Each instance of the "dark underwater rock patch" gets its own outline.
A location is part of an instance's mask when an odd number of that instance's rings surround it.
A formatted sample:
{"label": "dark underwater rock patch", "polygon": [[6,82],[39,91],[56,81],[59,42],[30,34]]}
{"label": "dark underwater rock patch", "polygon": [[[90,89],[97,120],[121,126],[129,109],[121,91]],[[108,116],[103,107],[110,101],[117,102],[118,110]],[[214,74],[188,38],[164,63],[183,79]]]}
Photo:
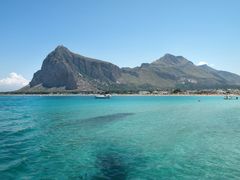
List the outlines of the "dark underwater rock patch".
{"label": "dark underwater rock patch", "polygon": [[55,126],[55,130],[57,128],[70,127],[68,126],[77,127],[81,128],[82,127],[86,128],[93,127],[101,125],[105,125],[112,122],[118,121],[124,119],[124,118],[135,114],[136,113],[118,113],[114,114],[106,115],[102,116],[98,116],[90,118],[83,119],[79,120],[75,120],[66,122],[58,123],[59,124]]}
{"label": "dark underwater rock patch", "polygon": [[100,174],[95,177],[95,179],[107,179],[122,180],[127,179],[128,171],[128,167],[126,162],[124,162],[124,157],[121,157],[119,154],[115,153],[105,153],[107,154],[102,154],[97,156],[96,165],[97,169],[98,167],[100,171]]}
{"label": "dark underwater rock patch", "polygon": [[98,123],[106,123],[122,119],[128,116],[134,115],[134,113],[117,113],[115,114],[106,115],[102,116],[99,116],[91,118],[84,119],[80,122]]}

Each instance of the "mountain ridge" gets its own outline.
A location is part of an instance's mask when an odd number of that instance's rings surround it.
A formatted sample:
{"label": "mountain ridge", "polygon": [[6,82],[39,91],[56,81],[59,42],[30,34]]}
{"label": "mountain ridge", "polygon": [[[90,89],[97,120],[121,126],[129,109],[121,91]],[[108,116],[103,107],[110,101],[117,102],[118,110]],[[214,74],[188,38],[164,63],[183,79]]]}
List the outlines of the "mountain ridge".
{"label": "mountain ridge", "polygon": [[116,65],[109,62],[88,57],[77,54],[72,52],[67,48],[61,45],[56,47],[52,52],[47,55],[43,62],[40,70],[35,73],[29,85],[18,91],[23,92],[31,92],[44,91],[48,92],[55,91],[73,91],[86,92],[109,91],[124,91],[128,90],[130,91],[156,89],[170,89],[174,88],[191,89],[216,88],[225,88],[233,86],[240,86],[240,76],[236,74],[225,71],[216,70],[206,65],[198,66],[182,56],[177,56],[167,53],[162,57],[150,63],[142,63],[140,66],[132,68],[127,67],[121,68]]}

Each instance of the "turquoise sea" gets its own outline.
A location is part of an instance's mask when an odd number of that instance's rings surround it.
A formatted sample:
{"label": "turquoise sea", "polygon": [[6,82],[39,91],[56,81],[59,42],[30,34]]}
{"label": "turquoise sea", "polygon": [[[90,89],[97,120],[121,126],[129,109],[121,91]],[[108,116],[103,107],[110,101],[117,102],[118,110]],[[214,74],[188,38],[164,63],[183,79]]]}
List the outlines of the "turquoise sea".
{"label": "turquoise sea", "polygon": [[140,97],[121,97],[115,96],[110,99],[95,99],[89,96],[84,97],[78,96],[1,96],[0,101],[0,179],[104,179],[207,179],[240,179],[240,101],[231,101],[223,100],[223,97]]}

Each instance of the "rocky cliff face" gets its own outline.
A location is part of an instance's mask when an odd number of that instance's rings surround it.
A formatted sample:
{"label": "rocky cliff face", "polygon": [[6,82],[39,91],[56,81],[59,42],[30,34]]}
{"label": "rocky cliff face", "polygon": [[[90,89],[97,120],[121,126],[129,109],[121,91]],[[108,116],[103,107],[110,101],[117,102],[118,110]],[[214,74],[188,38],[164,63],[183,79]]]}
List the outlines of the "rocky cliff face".
{"label": "rocky cliff face", "polygon": [[168,54],[151,63],[143,63],[140,67],[130,68],[120,68],[117,66],[108,62],[103,61],[82,56],[74,53],[62,46],[58,46],[55,50],[48,55],[43,62],[41,69],[34,74],[33,78],[28,87],[24,88],[23,91],[28,91],[28,92],[41,90],[50,92],[55,90],[60,91],[78,91],[119,90],[141,90],[156,89],[181,88],[189,89],[214,88],[240,86],[240,76],[228,72],[216,70],[205,65],[203,66],[195,66],[192,62],[181,56],[176,56]]}
{"label": "rocky cliff face", "polygon": [[115,83],[121,74],[120,68],[110,63],[102,61],[89,58],[75,54],[71,52],[66,48],[62,46],[58,46],[55,50],[48,55],[44,61],[41,69],[35,73],[30,85],[31,88],[35,86],[40,85],[47,88],[59,87],[63,87],[67,90],[72,90],[76,89],[84,91],[93,91],[97,89],[96,85],[103,83]]}

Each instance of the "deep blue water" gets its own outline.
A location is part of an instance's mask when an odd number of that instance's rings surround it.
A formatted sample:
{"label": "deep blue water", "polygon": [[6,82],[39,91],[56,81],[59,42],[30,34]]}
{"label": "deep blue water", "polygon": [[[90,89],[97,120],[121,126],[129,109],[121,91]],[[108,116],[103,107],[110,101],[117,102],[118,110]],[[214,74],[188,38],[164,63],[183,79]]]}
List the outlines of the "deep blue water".
{"label": "deep blue water", "polygon": [[109,100],[95,99],[91,97],[67,96],[60,97],[34,96],[1,96],[0,101],[0,179],[105,179],[240,179],[240,101],[227,101],[220,97],[113,97]]}

